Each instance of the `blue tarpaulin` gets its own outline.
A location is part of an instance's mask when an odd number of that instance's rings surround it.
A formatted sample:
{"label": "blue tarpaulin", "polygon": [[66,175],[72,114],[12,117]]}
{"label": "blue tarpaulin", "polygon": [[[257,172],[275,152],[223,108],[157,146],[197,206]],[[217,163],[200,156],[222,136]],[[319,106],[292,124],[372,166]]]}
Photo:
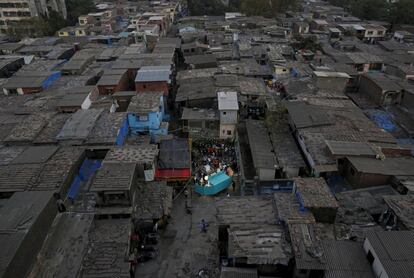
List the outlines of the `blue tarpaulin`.
{"label": "blue tarpaulin", "polygon": [[47,89],[52,83],[61,77],[61,73],[62,72],[59,71],[51,73],[51,75],[42,82],[42,87],[43,89]]}
{"label": "blue tarpaulin", "polygon": [[123,145],[126,138],[129,132],[129,123],[128,118],[125,118],[125,119],[122,125],[120,131],[119,129],[118,135],[116,139],[115,145],[120,146],[122,146]]}
{"label": "blue tarpaulin", "polygon": [[302,212],[308,211],[307,210],[304,205],[304,202],[301,195],[299,191],[296,191],[295,194],[297,199],[299,203],[300,208],[298,209]]}
{"label": "blue tarpaulin", "polygon": [[207,186],[201,186],[200,184],[196,184],[195,187],[195,191],[201,195],[214,195],[222,191],[230,186],[232,182],[232,177],[229,176],[223,172],[220,172],[209,176],[209,185]]}
{"label": "blue tarpaulin", "polygon": [[101,160],[95,160],[85,159],[80,168],[69,189],[69,191],[67,197],[70,199],[74,200],[76,197],[78,193],[80,186],[83,182],[87,182],[92,176],[101,166],[102,163]]}
{"label": "blue tarpaulin", "polygon": [[385,111],[374,109],[370,109],[372,110],[366,110],[366,112],[369,118],[376,123],[376,125],[385,130],[389,132],[395,131],[398,127],[394,122],[391,115]]}

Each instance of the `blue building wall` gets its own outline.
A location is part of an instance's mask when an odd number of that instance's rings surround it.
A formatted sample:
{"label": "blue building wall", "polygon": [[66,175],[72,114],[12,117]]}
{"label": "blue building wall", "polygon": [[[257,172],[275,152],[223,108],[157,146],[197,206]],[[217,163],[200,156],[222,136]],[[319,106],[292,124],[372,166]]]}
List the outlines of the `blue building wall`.
{"label": "blue building wall", "polygon": [[136,115],[132,113],[128,113],[128,120],[130,128],[132,133],[144,132],[159,129],[162,121],[162,113],[160,112],[152,112],[150,113],[144,117]]}
{"label": "blue building wall", "polygon": [[148,132],[152,134],[159,132],[161,123],[162,123],[165,113],[163,97],[161,95],[161,104],[158,111],[149,113],[144,117],[137,115],[133,113],[128,113],[128,120],[130,129],[132,133],[136,134],[142,132]]}

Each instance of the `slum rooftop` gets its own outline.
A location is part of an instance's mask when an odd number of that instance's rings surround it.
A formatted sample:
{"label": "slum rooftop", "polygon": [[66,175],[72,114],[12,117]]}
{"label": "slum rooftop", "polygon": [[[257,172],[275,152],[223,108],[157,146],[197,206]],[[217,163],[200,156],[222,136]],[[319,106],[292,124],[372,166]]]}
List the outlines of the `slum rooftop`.
{"label": "slum rooftop", "polygon": [[[161,136],[129,134],[129,120],[132,116],[147,120],[149,112],[163,114],[161,105],[175,103],[170,126],[179,126],[176,116],[184,120],[221,120],[217,110],[239,110],[238,120],[243,123],[249,110],[265,110],[258,120],[246,120],[247,133],[245,141],[255,167],[287,172],[292,168],[302,168],[302,171],[279,174],[289,180],[269,181],[269,196],[218,197],[215,201],[219,225],[226,225],[229,235],[229,255],[246,260],[248,264],[287,265],[293,257],[298,268],[323,270],[325,277],[374,277],[361,242],[367,237],[376,246],[390,273],[396,272],[410,251],[411,234],[387,235],[376,232],[385,230],[377,220],[384,211],[394,213],[401,229],[412,229],[412,195],[400,195],[401,188],[413,188],[413,161],[409,146],[401,146],[402,142],[410,143],[412,116],[413,45],[408,42],[411,32],[403,30],[394,34],[390,31],[379,41],[364,42],[363,31],[386,31],[389,26],[386,22],[369,22],[352,16],[342,9],[317,0],[308,3],[302,12],[287,12],[270,19],[231,13],[221,16],[177,17],[177,1],[147,3],[123,3],[116,5],[124,14],[113,13],[114,4],[102,3],[98,5],[99,12],[83,15],[81,19],[101,18],[111,24],[92,24],[61,29],[59,36],[0,43],[1,73],[0,87],[6,95],[0,97],[0,184],[3,236],[7,254],[0,271],[5,271],[14,253],[25,247],[22,242],[49,202],[54,207],[47,212],[56,213],[53,192],[59,192],[65,197],[79,171],[98,156],[101,167],[86,184],[87,190],[79,201],[90,204],[92,192],[137,190],[135,217],[160,218],[172,212],[172,188],[160,181],[148,182],[135,180],[136,169],[161,168],[191,168],[191,141],[187,139],[160,140],[163,136],[177,137],[176,132]],[[129,277],[127,257],[131,210],[125,219],[101,219],[93,209],[81,212],[69,206],[70,211],[57,216],[52,225],[43,225],[48,234],[42,248],[43,239],[37,240],[39,250],[32,250],[31,259],[36,261],[31,276],[43,276],[52,273],[67,273],[84,277]],[[375,177],[391,175],[383,184],[353,191],[340,172],[343,160],[349,162],[357,172]],[[297,49],[291,35],[314,36],[322,48],[315,52]],[[165,82],[173,92],[168,98],[144,85],[148,92],[136,92],[135,83]],[[304,207],[338,209],[334,223],[318,223],[318,217]],[[390,118],[369,113],[360,99],[364,99],[376,112],[381,111]],[[254,276],[253,271],[223,269],[224,277],[231,272]],[[347,30],[362,32],[359,38],[346,36]],[[295,184],[296,195],[279,184]],[[98,87],[114,92],[112,96],[100,95]],[[400,247],[407,243],[406,253],[393,250],[394,245]],[[326,179],[308,177],[330,171]],[[195,67],[182,69],[180,58]],[[86,36],[78,37],[70,32],[82,29]],[[178,32],[166,35],[158,26]],[[143,33],[147,34],[145,42],[137,42]],[[403,130],[396,137],[393,128]],[[149,144],[151,140],[161,144]]]}

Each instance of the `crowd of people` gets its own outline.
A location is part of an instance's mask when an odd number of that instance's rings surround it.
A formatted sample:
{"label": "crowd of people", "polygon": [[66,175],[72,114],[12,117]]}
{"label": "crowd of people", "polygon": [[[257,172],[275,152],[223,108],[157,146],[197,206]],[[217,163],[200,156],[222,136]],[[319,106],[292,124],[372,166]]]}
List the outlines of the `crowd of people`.
{"label": "crowd of people", "polygon": [[202,142],[196,142],[193,144],[192,159],[193,157],[192,164],[194,175],[194,184],[198,183],[204,185],[208,183],[208,176],[214,173],[218,172],[225,171],[227,175],[231,176],[238,171],[237,161],[235,148],[233,143],[229,141],[227,142],[218,142],[214,140],[206,140]]}

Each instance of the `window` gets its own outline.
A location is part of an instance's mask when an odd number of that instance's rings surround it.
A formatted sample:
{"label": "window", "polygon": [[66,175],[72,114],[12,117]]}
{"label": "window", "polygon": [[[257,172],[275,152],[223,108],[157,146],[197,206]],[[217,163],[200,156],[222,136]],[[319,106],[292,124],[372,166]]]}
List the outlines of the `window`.
{"label": "window", "polygon": [[370,265],[372,265],[375,260],[375,259],[372,253],[370,252],[372,251],[368,251],[367,256],[368,262],[369,260]]}
{"label": "window", "polygon": [[226,112],[224,110],[223,115],[226,115]]}
{"label": "window", "polygon": [[28,3],[0,3],[0,8],[28,8]]}
{"label": "window", "polygon": [[373,35],[373,31],[368,31],[367,34],[369,35]]}
{"label": "window", "polygon": [[232,131],[231,130],[227,130],[227,135],[231,135],[232,133]]}
{"label": "window", "polygon": [[222,130],[222,133],[225,134],[227,132],[224,130]]}
{"label": "window", "polygon": [[352,167],[350,170],[351,175],[354,176],[355,175],[355,171]]}
{"label": "window", "polygon": [[383,35],[385,33],[382,31],[378,31],[378,35]]}
{"label": "window", "polygon": [[143,83],[143,88],[146,89],[148,87],[144,84]]}

